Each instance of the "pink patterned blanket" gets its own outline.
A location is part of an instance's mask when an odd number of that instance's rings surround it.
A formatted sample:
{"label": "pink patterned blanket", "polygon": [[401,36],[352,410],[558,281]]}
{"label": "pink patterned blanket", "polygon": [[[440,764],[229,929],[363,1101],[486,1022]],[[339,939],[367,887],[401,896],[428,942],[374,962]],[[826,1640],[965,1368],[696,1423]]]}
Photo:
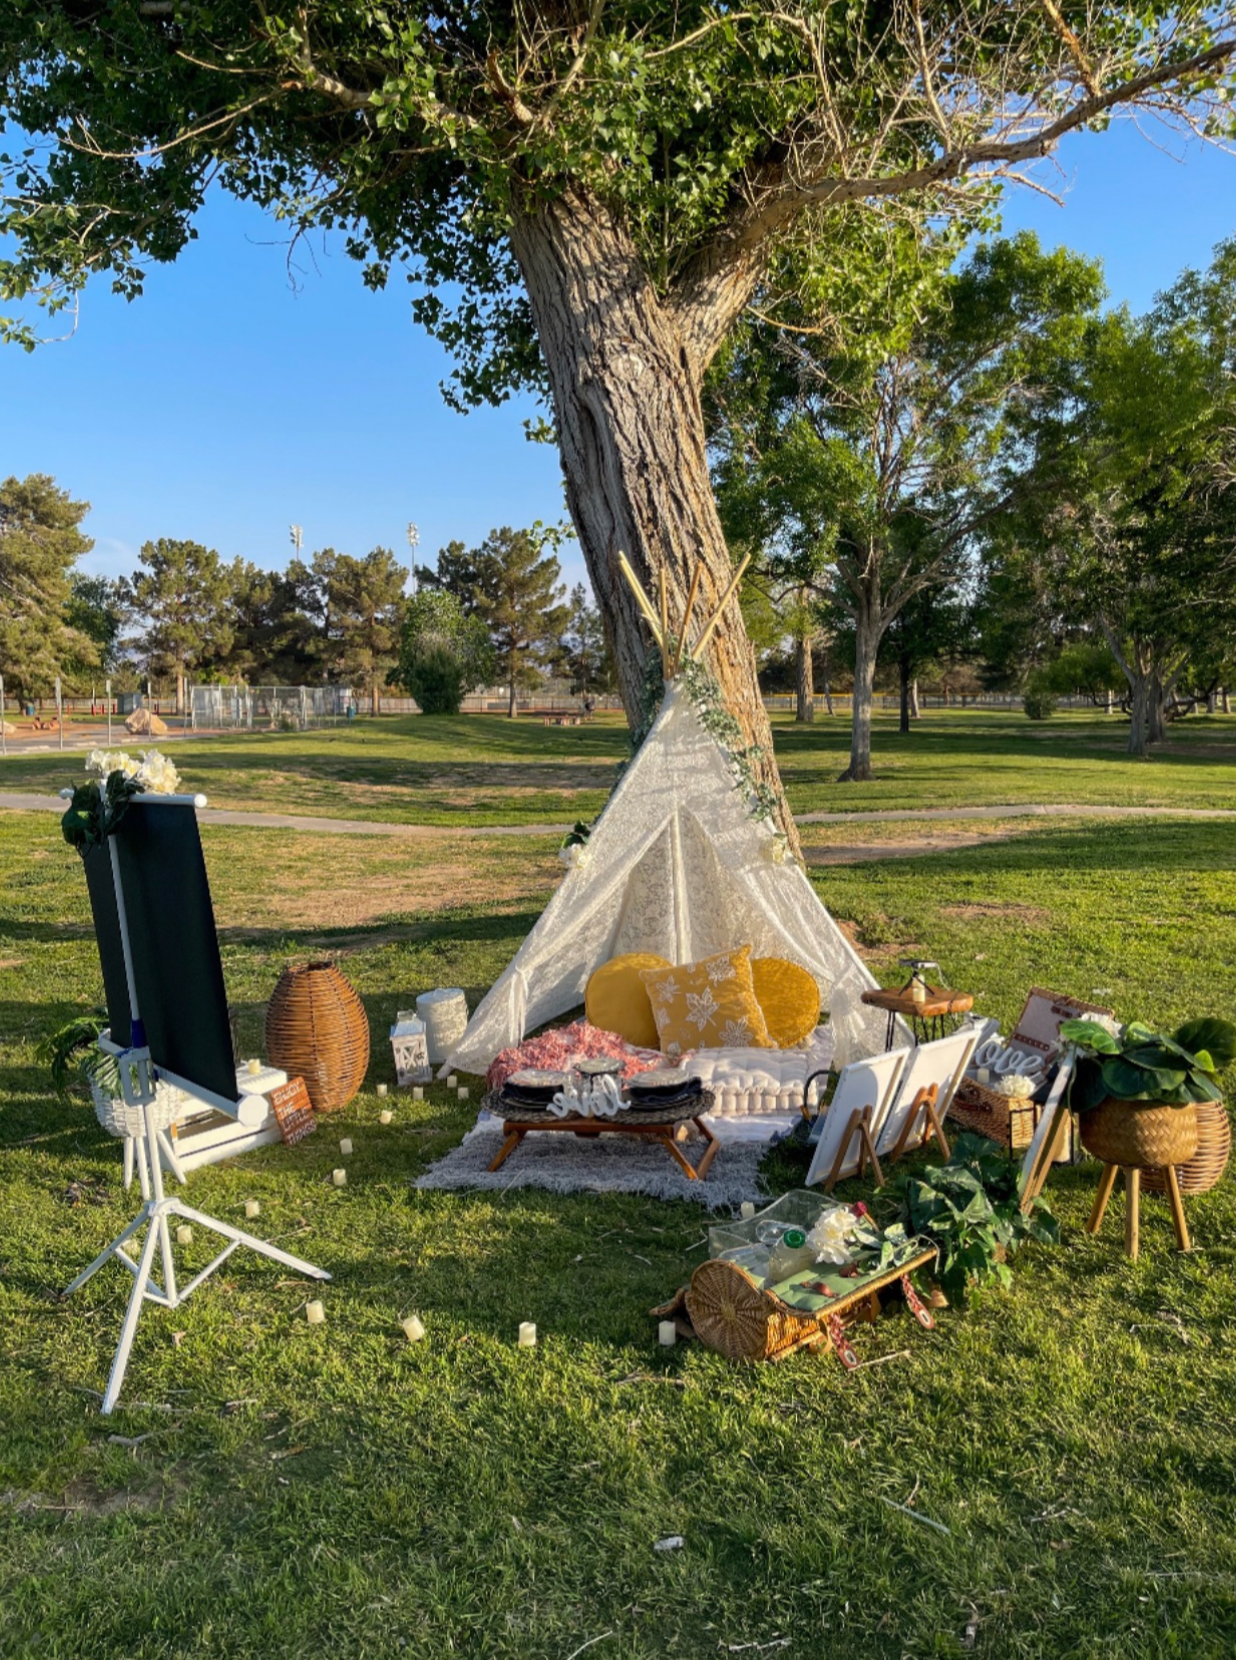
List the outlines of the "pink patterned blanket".
{"label": "pink patterned blanket", "polygon": [[594,1027],[583,1019],[565,1027],[549,1031],[503,1051],[492,1062],[486,1075],[487,1090],[499,1090],[513,1072],[526,1067],[565,1071],[575,1059],[610,1057],[624,1060],[623,1078],[665,1065],[665,1058],[659,1051],[633,1046],[617,1034]]}

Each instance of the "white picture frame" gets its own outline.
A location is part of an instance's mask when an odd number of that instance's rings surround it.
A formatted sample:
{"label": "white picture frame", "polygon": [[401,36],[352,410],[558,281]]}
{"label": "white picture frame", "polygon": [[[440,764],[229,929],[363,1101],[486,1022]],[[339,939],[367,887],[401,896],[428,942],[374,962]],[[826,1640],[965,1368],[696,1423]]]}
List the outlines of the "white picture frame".
{"label": "white picture frame", "polygon": [[1066,1095],[1074,1064],[1075,1050],[1067,1045],[1061,1055],[1058,1070],[1040,1114],[1034,1133],[1024,1155],[1018,1182],[1023,1212],[1028,1209],[1044,1184],[1062,1112],[1067,1113]]}

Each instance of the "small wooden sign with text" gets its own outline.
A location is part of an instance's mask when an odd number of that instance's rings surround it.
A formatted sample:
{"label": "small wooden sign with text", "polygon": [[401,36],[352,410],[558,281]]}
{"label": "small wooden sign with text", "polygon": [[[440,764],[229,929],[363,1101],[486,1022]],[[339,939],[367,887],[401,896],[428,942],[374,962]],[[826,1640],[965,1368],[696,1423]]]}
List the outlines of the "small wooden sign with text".
{"label": "small wooden sign with text", "polygon": [[294,1077],[286,1083],[271,1090],[268,1097],[285,1144],[291,1145],[302,1139],[316,1128],[316,1121],[303,1077]]}

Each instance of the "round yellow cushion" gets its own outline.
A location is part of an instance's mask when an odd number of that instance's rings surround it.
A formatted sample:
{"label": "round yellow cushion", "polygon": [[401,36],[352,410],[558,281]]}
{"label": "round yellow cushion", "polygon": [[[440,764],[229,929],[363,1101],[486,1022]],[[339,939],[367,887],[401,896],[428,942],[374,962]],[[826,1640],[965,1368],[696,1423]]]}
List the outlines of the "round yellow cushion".
{"label": "round yellow cushion", "polygon": [[821,1004],[819,989],[812,975],[799,965],[788,960],[770,957],[753,959],[750,964],[755,997],[765,1017],[770,1040],[776,1047],[789,1048],[805,1040],[819,1023]]}
{"label": "round yellow cushion", "polygon": [[658,1032],[647,990],[641,977],[641,971],[647,969],[665,969],[672,966],[662,957],[649,953],[632,953],[613,958],[592,973],[588,981],[585,993],[585,1011],[588,1022],[595,1027],[616,1033],[633,1045],[654,1049],[659,1048]]}

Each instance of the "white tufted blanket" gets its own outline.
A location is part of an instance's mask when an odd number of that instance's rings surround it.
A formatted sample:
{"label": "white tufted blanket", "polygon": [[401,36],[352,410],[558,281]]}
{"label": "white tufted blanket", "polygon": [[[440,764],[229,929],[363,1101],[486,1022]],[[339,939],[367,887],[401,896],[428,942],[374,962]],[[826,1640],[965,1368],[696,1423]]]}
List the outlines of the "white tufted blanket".
{"label": "white tufted blanket", "polygon": [[714,1092],[715,1101],[710,1118],[731,1118],[752,1115],[797,1113],[801,1108],[805,1081],[811,1074],[829,1067],[834,1045],[830,1028],[821,1026],[800,1046],[790,1049],[737,1048],[729,1049],[700,1049],[683,1063],[688,1073]]}

